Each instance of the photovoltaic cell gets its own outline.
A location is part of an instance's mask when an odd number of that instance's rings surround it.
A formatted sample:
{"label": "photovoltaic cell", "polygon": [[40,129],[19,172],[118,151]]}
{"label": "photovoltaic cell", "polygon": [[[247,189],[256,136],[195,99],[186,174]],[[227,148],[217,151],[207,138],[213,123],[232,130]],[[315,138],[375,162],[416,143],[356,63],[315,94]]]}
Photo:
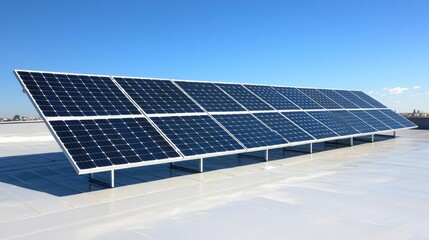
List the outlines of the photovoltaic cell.
{"label": "photovoltaic cell", "polygon": [[185,156],[191,156],[201,154],[218,153],[243,149],[243,147],[235,140],[219,125],[207,115],[201,116],[183,116],[159,117],[151,118],[154,122],[161,130],[177,147]]}
{"label": "photovoltaic cell", "polygon": [[318,91],[319,91],[325,95],[339,105],[344,108],[351,109],[358,109],[359,107],[352,102],[345,98],[334,90],[324,89],[318,89]]}
{"label": "photovoltaic cell", "polygon": [[314,101],[296,88],[288,87],[274,87],[275,90],[303,109],[323,109],[323,107]]}
{"label": "photovoltaic cell", "polygon": [[191,82],[181,81],[176,81],[177,84],[185,91],[205,109],[210,112],[236,111],[245,111],[245,109],[237,103],[220,89],[212,83]]}
{"label": "photovoltaic cell", "polygon": [[398,129],[403,128],[405,127],[389,117],[385,115],[381,112],[377,110],[367,110],[366,112],[368,113],[378,120],[382,122],[388,126],[393,129]]}
{"label": "photovoltaic cell", "polygon": [[310,140],[315,139],[303,130],[294,124],[289,120],[279,113],[256,113],[255,116],[265,124],[278,133],[289,142],[298,142]]}
{"label": "photovoltaic cell", "polygon": [[362,110],[351,110],[350,112],[355,115],[357,116],[371,126],[379,131],[391,130],[392,129],[385,124],[384,124],[380,121],[373,117],[373,116]]}
{"label": "photovoltaic cell", "polygon": [[342,107],[338,104],[330,99],[326,96],[316,89],[306,88],[298,88],[299,90],[316,102],[322,106],[327,109],[341,109]]}
{"label": "photovoltaic cell", "polygon": [[166,80],[137,79],[135,78],[125,78],[115,77],[115,79],[127,93],[147,114],[152,114],[156,113],[160,114],[165,113],[186,113],[203,112],[203,110],[181,91],[178,87],[174,85],[172,81]]}
{"label": "photovoltaic cell", "polygon": [[354,94],[351,92],[347,90],[335,90],[336,92],[345,98],[349,100],[359,107],[360,108],[374,108],[374,107]]}
{"label": "photovoltaic cell", "polygon": [[18,71],[17,73],[41,110],[46,117],[66,116],[97,116],[116,115],[141,114],[128,98],[126,97],[109,77],[66,74],[45,73],[22,71]]}
{"label": "photovoltaic cell", "polygon": [[181,157],[173,148],[149,123],[145,118],[126,118],[124,119],[108,119],[86,120],[71,120],[61,121],[57,120],[49,122],[75,163],[79,169],[86,169],[146,161]]}
{"label": "photovoltaic cell", "polygon": [[275,110],[243,86],[238,84],[215,84],[219,87],[226,92],[246,108],[251,111],[266,110]]}
{"label": "photovoltaic cell", "polygon": [[326,138],[339,136],[337,134],[319,122],[307,113],[305,112],[284,112],[282,114],[292,121],[307,132],[317,139],[321,139]]}
{"label": "photovoltaic cell", "polygon": [[354,94],[363,100],[367,102],[371,105],[376,108],[387,108],[386,106],[382,104],[378,101],[361,91],[349,91]]}
{"label": "photovoltaic cell", "polygon": [[245,85],[246,88],[250,90],[257,95],[266,102],[278,110],[288,110],[299,109],[299,107],[294,104],[286,98],[284,97],[276,91],[275,91],[273,87],[269,86],[253,85]]}
{"label": "photovoltaic cell", "polygon": [[252,148],[270,146],[274,145],[287,144],[288,142],[278,134],[270,129],[264,125],[257,119],[250,114],[232,114],[228,115],[214,115],[215,119],[217,120],[229,131],[242,143],[244,144],[246,148]]}
{"label": "photovoltaic cell", "polygon": [[327,126],[341,136],[351,135],[359,133],[356,129],[353,128],[345,122],[338,118],[330,112],[326,111],[315,111],[313,112],[309,112],[309,114]]}
{"label": "photovoltaic cell", "polygon": [[380,111],[394,120],[399,123],[406,127],[416,127],[416,125],[404,117],[398,114],[389,109],[382,109]]}
{"label": "photovoltaic cell", "polygon": [[372,127],[364,121],[360,119],[360,118],[348,111],[344,110],[339,110],[341,111],[332,111],[333,114],[357,130],[362,133],[366,133],[375,132],[378,130]]}

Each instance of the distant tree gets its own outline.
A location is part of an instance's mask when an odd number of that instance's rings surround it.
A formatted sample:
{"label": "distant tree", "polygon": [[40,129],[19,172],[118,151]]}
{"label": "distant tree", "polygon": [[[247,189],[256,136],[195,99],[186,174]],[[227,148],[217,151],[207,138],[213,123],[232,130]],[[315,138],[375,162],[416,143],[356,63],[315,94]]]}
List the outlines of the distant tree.
{"label": "distant tree", "polygon": [[13,120],[18,121],[16,120],[20,120],[21,116],[20,118],[20,115],[15,115],[13,118]]}

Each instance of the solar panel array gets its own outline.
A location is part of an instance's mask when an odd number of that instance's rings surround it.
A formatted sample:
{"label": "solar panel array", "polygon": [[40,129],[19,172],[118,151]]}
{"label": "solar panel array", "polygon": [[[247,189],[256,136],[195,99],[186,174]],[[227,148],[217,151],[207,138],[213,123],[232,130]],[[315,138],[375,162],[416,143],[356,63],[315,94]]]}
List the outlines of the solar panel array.
{"label": "solar panel array", "polygon": [[241,84],[227,84],[192,81],[90,75],[17,70],[15,73],[35,106],[74,167],[81,174],[169,162],[296,145],[313,142],[375,134],[380,132],[415,127],[411,122],[395,113],[376,100],[362,92],[356,91]]}

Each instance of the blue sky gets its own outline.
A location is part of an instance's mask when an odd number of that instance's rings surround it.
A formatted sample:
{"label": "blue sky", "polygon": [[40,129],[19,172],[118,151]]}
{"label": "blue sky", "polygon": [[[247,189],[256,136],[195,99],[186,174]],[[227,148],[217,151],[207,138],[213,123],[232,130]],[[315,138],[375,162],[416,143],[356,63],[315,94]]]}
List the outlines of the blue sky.
{"label": "blue sky", "polygon": [[207,80],[231,82],[263,83],[293,86],[307,86],[364,90],[395,110],[410,111],[414,108],[429,111],[429,1],[406,0],[402,1],[241,1],[159,1],[23,1],[0,1],[0,116],[9,117],[15,115],[38,115],[12,73],[13,68],[70,72]]}

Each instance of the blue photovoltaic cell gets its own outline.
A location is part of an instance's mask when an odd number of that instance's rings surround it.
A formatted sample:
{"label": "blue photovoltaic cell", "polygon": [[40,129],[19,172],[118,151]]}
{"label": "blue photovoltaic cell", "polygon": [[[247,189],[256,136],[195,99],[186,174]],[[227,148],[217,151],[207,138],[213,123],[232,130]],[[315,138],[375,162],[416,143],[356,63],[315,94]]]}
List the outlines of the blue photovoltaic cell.
{"label": "blue photovoltaic cell", "polygon": [[403,128],[405,127],[401,124],[400,124],[391,118],[387,116],[378,110],[367,110],[366,112],[368,113],[378,120],[382,122],[388,126],[393,129],[398,129]]}
{"label": "blue photovoltaic cell", "polygon": [[177,147],[185,156],[190,156],[202,154],[226,152],[243,149],[243,147],[227,133],[224,129],[208,116],[204,115],[205,116],[185,116],[159,117],[151,118],[154,122],[161,130]]}
{"label": "blue photovoltaic cell", "polygon": [[298,88],[299,90],[326,109],[341,109],[342,107],[338,104],[326,96],[316,89],[304,88]]}
{"label": "blue photovoltaic cell", "polygon": [[79,120],[53,121],[49,122],[79,169],[86,169],[146,161],[181,157],[174,149],[149,123],[145,118],[126,118],[124,119],[113,119]]}
{"label": "blue photovoltaic cell", "polygon": [[236,111],[245,111],[245,109],[236,102],[215,85],[212,83],[190,82],[182,81],[175,81],[179,86],[205,109],[210,112]]}
{"label": "blue photovoltaic cell", "polygon": [[321,139],[326,138],[339,136],[337,134],[322,124],[305,112],[284,112],[282,114],[292,121],[307,132],[317,139]]}
{"label": "blue photovoltaic cell", "polygon": [[367,102],[373,106],[373,107],[378,108],[387,108],[386,106],[382,104],[378,101],[361,91],[349,91],[351,92],[363,100]]}
{"label": "blue photovoltaic cell", "polygon": [[332,111],[333,114],[357,130],[362,133],[368,133],[375,132],[378,130],[372,127],[364,121],[359,118],[355,115],[348,111],[344,110],[339,110],[341,111]]}
{"label": "blue photovoltaic cell", "polygon": [[187,96],[170,80],[158,80],[114,77],[115,79],[133,100],[148,114],[152,114],[156,113],[160,114],[165,113],[185,113],[202,112],[204,111]]}
{"label": "blue photovoltaic cell", "polygon": [[336,117],[331,112],[325,111],[315,111],[313,112],[309,112],[309,114],[318,120],[341,136],[345,136],[349,135],[358,134],[359,132],[351,126],[347,124],[347,123]]}
{"label": "blue photovoltaic cell", "polygon": [[270,129],[264,125],[257,119],[250,114],[231,114],[229,115],[214,115],[215,119],[217,120],[242,143],[244,144],[246,148],[252,148],[270,146],[274,145],[287,144],[288,142],[278,134]]}
{"label": "blue photovoltaic cell", "polygon": [[318,89],[318,91],[319,91],[328,97],[332,100],[339,105],[344,108],[351,109],[358,109],[359,107],[355,104],[338,93],[336,91],[327,89]]}
{"label": "blue photovoltaic cell", "polygon": [[286,110],[299,109],[299,107],[294,104],[286,98],[284,97],[276,91],[275,91],[273,87],[269,86],[253,85],[245,85],[246,88],[250,90],[257,95],[262,99],[273,107],[278,110]]}
{"label": "blue photovoltaic cell", "polygon": [[383,113],[388,116],[397,122],[405,126],[406,127],[416,127],[416,125],[404,117],[396,113],[389,109],[383,109],[379,111],[383,112]]}
{"label": "blue photovoltaic cell", "polygon": [[352,102],[357,106],[360,108],[374,108],[374,107],[354,94],[351,92],[347,90],[335,90],[335,92],[336,92],[345,98]]}
{"label": "blue photovoltaic cell", "polygon": [[314,101],[296,88],[288,87],[273,87],[273,88],[298,106],[303,109],[323,109],[323,107]]}
{"label": "blue photovoltaic cell", "polygon": [[44,115],[48,117],[65,116],[93,116],[116,115],[141,114],[128,98],[126,97],[109,77],[65,74],[18,71],[17,73],[41,110]]}
{"label": "blue photovoltaic cell", "polygon": [[372,127],[378,130],[379,131],[390,130],[392,129],[375,118],[373,116],[362,110],[352,110],[350,112],[358,117],[364,121]]}
{"label": "blue photovoltaic cell", "polygon": [[243,86],[238,84],[216,84],[217,86],[221,88],[242,105],[246,108],[251,111],[266,110],[274,110],[274,109],[264,102]]}
{"label": "blue photovoltaic cell", "polygon": [[278,133],[289,142],[297,142],[310,140],[314,140],[314,138],[305,132],[305,131],[298,127],[289,120],[279,113],[256,113],[255,116],[265,124]]}

